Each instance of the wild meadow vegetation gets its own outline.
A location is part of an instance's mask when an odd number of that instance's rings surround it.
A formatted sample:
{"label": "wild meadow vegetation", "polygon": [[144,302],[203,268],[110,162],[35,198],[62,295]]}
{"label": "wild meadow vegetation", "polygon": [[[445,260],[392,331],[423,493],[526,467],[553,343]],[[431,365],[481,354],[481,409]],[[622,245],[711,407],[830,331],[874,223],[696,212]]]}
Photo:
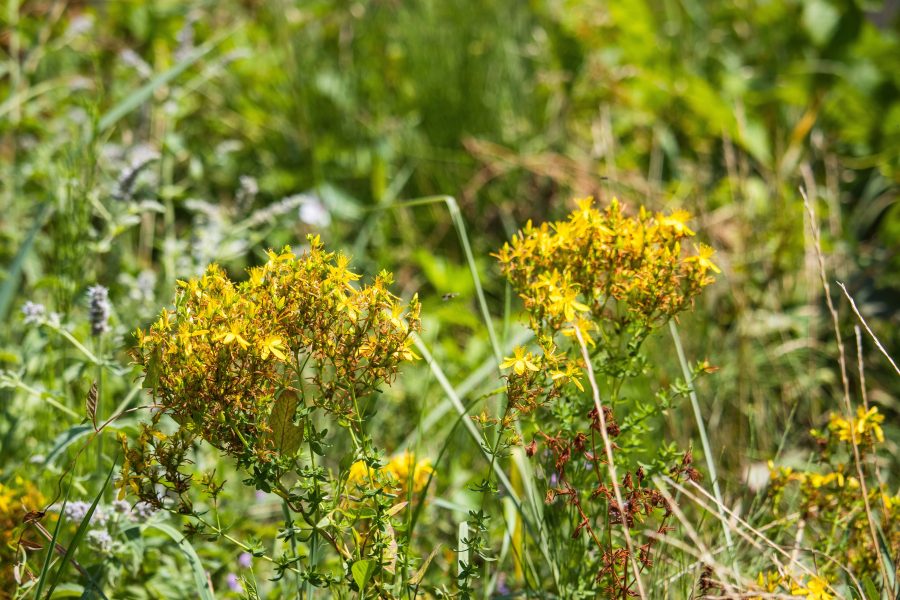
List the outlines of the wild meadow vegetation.
{"label": "wild meadow vegetation", "polygon": [[898,3],[860,0],[554,2],[198,0],[120,1],[8,0],[0,12],[0,257],[0,598],[760,598],[891,600],[900,597],[900,10]]}

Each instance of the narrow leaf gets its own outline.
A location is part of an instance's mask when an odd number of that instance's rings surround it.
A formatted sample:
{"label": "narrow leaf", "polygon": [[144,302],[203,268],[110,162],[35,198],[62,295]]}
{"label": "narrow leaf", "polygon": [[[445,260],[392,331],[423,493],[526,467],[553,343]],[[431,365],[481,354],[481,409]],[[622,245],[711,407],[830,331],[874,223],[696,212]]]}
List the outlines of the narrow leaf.
{"label": "narrow leaf", "polygon": [[59,511],[59,516],[48,546],[47,555],[43,564],[36,587],[35,598],[39,600],[42,598],[42,592],[47,580],[54,549],[56,546],[58,537],[65,519],[65,509],[71,489],[71,482],[66,489],[66,493]]}
{"label": "narrow leaf", "polygon": [[142,532],[151,529],[155,529],[163,533],[172,539],[179,547],[186,557],[193,576],[198,598],[202,600],[215,600],[208,582],[205,570],[201,561],[195,550],[188,540],[181,533],[171,526],[164,523],[148,523],[142,526]]}
{"label": "narrow leaf", "polygon": [[19,285],[20,278],[24,263],[30,253],[38,234],[49,217],[52,211],[52,204],[47,201],[40,205],[31,228],[22,244],[19,248],[11,264],[5,274],[5,280],[0,288],[0,320],[5,321],[10,307]]}
{"label": "narrow leaf", "polygon": [[409,584],[417,587],[422,580],[431,562],[441,547],[441,545],[437,545],[431,552],[413,576],[409,579]]}
{"label": "narrow leaf", "polygon": [[156,90],[168,84],[211,51],[231,33],[215,37],[186,55],[182,60],[166,71],[155,76],[143,86],[135,90],[100,118],[98,126],[98,131],[102,132],[114,125],[121,119],[150,99]]}
{"label": "narrow leaf", "polygon": [[898,590],[897,574],[897,570],[891,557],[891,546],[886,539],[883,531],[881,527],[877,527],[878,541],[881,550],[880,554],[885,567],[888,580],[883,582],[882,588],[888,597],[893,599],[900,598],[900,590]]}
{"label": "narrow leaf", "polygon": [[86,435],[90,434],[93,430],[92,426],[88,425],[79,425],[70,428],[56,437],[53,443],[53,446],[46,456],[43,462],[44,466],[48,466],[52,464],[60,454],[74,442],[78,439]]}
{"label": "narrow leaf", "polygon": [[[116,461],[114,461],[104,482],[88,510],[84,516],[69,544],[61,560],[52,584],[47,593],[48,597],[52,595],[53,591],[60,582],[67,566],[87,532],[90,525],[91,519],[111,479],[116,467]],[[51,548],[53,547],[53,543],[51,543]]]}

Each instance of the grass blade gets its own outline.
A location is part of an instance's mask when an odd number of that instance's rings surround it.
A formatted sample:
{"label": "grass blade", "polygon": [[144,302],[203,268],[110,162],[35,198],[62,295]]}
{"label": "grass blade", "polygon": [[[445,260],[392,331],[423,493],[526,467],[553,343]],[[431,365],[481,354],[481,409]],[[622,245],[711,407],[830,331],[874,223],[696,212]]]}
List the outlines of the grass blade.
{"label": "grass blade", "polygon": [[169,69],[157,75],[114,106],[100,118],[97,127],[97,133],[102,133],[128,114],[140,106],[149,99],[156,90],[172,81],[215,48],[234,31],[233,30],[217,36],[198,47],[188,54],[179,62]]}
{"label": "grass blade", "polygon": [[723,498],[720,489],[719,482],[710,444],[695,388],[693,384],[691,372],[683,348],[678,330],[674,320],[669,320],[669,327],[684,378],[689,390],[689,395],[695,418],[701,439],[705,460],[709,471],[714,495],[721,517],[720,517],[727,546],[729,550],[733,548],[733,540],[727,524],[727,518],[725,514]]}
{"label": "grass blade", "polygon": [[40,600],[48,575],[51,561],[63,523],[65,519],[65,509],[71,489],[71,483],[66,489],[65,496],[59,512],[60,515],[48,546],[47,556],[41,570],[38,581],[36,585],[35,599]]}
{"label": "grass blade", "polygon": [[471,248],[465,226],[457,201],[453,197],[445,195],[439,195],[392,203],[371,208],[371,210],[383,210],[395,208],[423,206],[434,204],[445,204],[450,214],[452,223],[457,233],[475,288],[481,314],[485,323],[493,352],[498,365],[502,362],[502,355],[500,345],[487,304],[477,267]]}
{"label": "grass blade", "polygon": [[52,205],[48,200],[39,206],[33,224],[24,241],[17,252],[6,274],[6,279],[0,287],[0,320],[5,321],[14,296],[18,290],[19,282],[24,262],[30,253],[39,232],[52,212]]}
{"label": "grass blade", "polygon": [[[114,473],[117,461],[114,461],[111,467],[106,479],[78,527],[75,534],[69,543],[58,568],[52,584],[47,592],[47,596],[50,597],[53,591],[60,582],[63,574],[67,566],[87,532],[92,517]],[[40,595],[35,596],[39,599]]]}
{"label": "grass blade", "polygon": [[186,537],[173,527],[164,523],[148,523],[142,527],[142,532],[151,529],[155,529],[171,538],[179,547],[187,559],[197,590],[198,597],[202,600],[214,600],[214,596],[209,586],[204,568],[200,559],[195,550]]}

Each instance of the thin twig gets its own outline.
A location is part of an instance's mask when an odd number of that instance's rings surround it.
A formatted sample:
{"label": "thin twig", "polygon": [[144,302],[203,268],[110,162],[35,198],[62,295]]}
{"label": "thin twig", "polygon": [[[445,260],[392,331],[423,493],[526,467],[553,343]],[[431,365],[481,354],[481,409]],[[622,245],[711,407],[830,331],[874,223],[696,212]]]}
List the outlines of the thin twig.
{"label": "thin twig", "polygon": [[[729,594],[734,594],[731,584],[727,582],[727,567],[716,561],[713,554],[703,542],[695,529],[681,510],[674,498],[669,492],[662,479],[657,476],[653,478],[653,483],[666,500],[669,508],[681,524],[688,536],[696,547],[700,554],[697,558],[706,566],[711,567]],[[741,577],[732,563],[732,577],[739,581]],[[729,545],[726,549],[729,553],[733,550]]]}
{"label": "thin twig", "polygon": [[[709,440],[689,366],[683,348],[678,330],[673,320],[669,320],[669,327],[685,381],[688,386],[690,400],[699,432],[703,449],[705,461],[711,477],[713,490],[717,504],[721,510],[724,505],[716,469]],[[732,550],[733,542],[726,520],[720,519],[723,528],[727,549]]]}
{"label": "thin twig", "polygon": [[607,457],[607,466],[612,483],[618,511],[621,516],[622,526],[631,564],[634,574],[640,598],[645,599],[647,598],[641,576],[641,572],[634,554],[633,543],[627,522],[625,506],[620,489],[615,468],[611,442],[608,435],[606,421],[600,398],[599,389],[597,385],[588,350],[581,332],[579,328],[575,326],[574,331],[580,347],[592,392],[593,399],[600,423],[600,431]]}
{"label": "thin twig", "polygon": [[[819,266],[819,275],[825,294],[826,301],[832,320],[838,346],[839,358],[844,395],[845,408],[849,419],[853,417],[853,408],[850,396],[850,387],[847,372],[845,350],[841,333],[838,314],[833,303],[826,275],[824,259],[821,247],[820,234],[814,211],[804,189],[799,188],[808,214]],[[875,522],[869,500],[869,496],[855,429],[851,426],[850,430],[851,444],[867,519],[873,544],[884,584],[889,581],[887,570],[883,559]],[[838,281],[844,292],[848,295],[843,285]],[[862,319],[862,317],[853,305],[857,315]],[[863,324],[868,327],[863,319]],[[880,345],[876,337],[876,343]],[[854,304],[851,297],[851,304]]]}
{"label": "thin twig", "polygon": [[842,282],[837,282],[837,284],[842,290],[849,301],[854,312],[861,322],[875,343],[877,347],[894,368],[898,375],[900,375],[900,369],[891,356],[887,352],[858,309],[854,300],[848,292],[845,286]]}

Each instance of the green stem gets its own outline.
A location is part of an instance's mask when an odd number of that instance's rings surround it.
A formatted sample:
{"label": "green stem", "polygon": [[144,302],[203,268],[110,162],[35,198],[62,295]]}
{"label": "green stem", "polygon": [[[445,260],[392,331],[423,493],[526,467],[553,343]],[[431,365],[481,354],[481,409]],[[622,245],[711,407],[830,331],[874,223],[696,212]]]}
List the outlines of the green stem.
{"label": "green stem", "polygon": [[66,339],[88,359],[93,365],[101,365],[102,361],[66,330],[48,323],[47,326],[56,331]]}
{"label": "green stem", "polygon": [[717,473],[706,429],[695,388],[693,384],[693,379],[683,348],[678,330],[674,320],[669,320],[669,326],[670,332],[673,339],[683,376],[689,389],[689,395],[700,436],[705,459],[712,483],[713,491],[719,513],[719,517],[723,528],[727,548],[731,551],[733,546],[733,542],[725,515],[724,504],[719,485]]}
{"label": "green stem", "polygon": [[[297,557],[297,547],[293,524],[293,521],[289,505],[285,499],[282,499],[282,508],[286,527],[290,530],[289,539],[293,557]],[[300,575],[298,571],[295,575],[296,579],[297,597],[302,599],[302,589]]]}
{"label": "green stem", "polygon": [[447,195],[425,197],[401,202],[397,202],[374,207],[370,210],[383,210],[391,208],[412,207],[443,203],[447,206],[453,224],[458,236],[474,285],[481,313],[487,329],[493,353],[498,365],[502,362],[502,355],[500,345],[487,304],[475,261],[471,248],[463,219],[456,199]]}

